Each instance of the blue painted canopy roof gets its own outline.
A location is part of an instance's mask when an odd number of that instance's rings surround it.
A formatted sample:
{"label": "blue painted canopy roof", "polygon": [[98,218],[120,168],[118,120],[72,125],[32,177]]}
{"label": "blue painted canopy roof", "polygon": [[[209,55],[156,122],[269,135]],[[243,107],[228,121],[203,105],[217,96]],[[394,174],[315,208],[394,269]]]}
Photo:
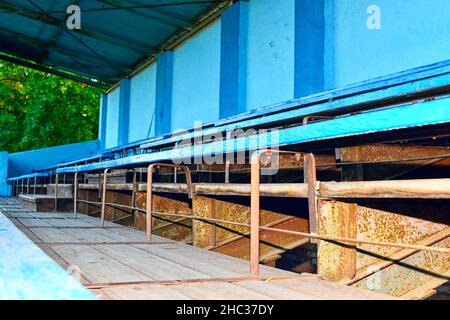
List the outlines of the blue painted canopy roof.
{"label": "blue painted canopy roof", "polygon": [[[0,5],[0,54],[0,59],[19,63],[16,58],[25,59],[33,63],[37,63],[41,66],[58,68],[88,79],[92,78],[107,86],[116,82],[127,75],[143,61],[157,54],[164,46],[168,39],[188,31],[197,25],[202,18],[229,2],[220,0],[80,0],[1,0]],[[66,25],[67,16],[66,9],[73,4],[77,4],[81,9],[81,30],[69,30]]]}

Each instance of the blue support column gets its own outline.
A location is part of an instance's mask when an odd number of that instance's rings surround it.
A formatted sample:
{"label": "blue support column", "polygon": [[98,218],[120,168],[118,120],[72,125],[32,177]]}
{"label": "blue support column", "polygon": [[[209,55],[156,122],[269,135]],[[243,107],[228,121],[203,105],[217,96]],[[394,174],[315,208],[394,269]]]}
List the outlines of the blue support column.
{"label": "blue support column", "polygon": [[100,104],[99,125],[98,140],[99,138],[100,144],[100,149],[101,151],[105,150],[106,134],[107,111],[108,101],[108,97],[105,93],[101,95]]}
{"label": "blue support column", "polygon": [[173,76],[173,51],[168,51],[158,57],[157,62],[156,96],[155,115],[155,135],[160,135],[168,133],[171,131],[171,122],[172,100]]}
{"label": "blue support column", "polygon": [[224,118],[238,114],[246,111],[246,99],[247,55],[248,14],[248,3],[240,1],[235,4],[223,12],[221,18],[221,57],[220,80],[220,107],[219,112],[220,118]]}
{"label": "blue support column", "polygon": [[118,146],[124,145],[128,143],[129,122],[130,102],[130,79],[125,79],[121,81],[120,87],[119,110],[119,114],[118,137]]}
{"label": "blue support column", "polygon": [[9,156],[8,152],[2,151],[0,153],[0,196],[9,196],[10,194],[10,188],[6,180],[8,176],[8,160]]}
{"label": "blue support column", "polygon": [[295,0],[295,79],[294,96],[297,98],[324,91],[325,49],[325,0]]}

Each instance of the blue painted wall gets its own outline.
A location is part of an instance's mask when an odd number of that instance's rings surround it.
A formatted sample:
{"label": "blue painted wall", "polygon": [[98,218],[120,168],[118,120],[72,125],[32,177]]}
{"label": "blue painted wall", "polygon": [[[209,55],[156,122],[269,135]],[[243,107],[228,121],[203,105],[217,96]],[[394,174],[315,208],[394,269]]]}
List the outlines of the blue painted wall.
{"label": "blue painted wall", "polygon": [[[431,6],[429,0],[376,0],[250,0],[236,4],[224,12],[222,17],[170,52],[158,57],[158,63],[149,67],[130,80],[130,101],[128,141],[134,141],[184,128],[192,128],[196,119],[205,123],[250,110],[388,74],[450,59],[450,20],[450,0],[434,0]],[[118,145],[119,102],[120,96],[118,88],[108,95],[105,141],[106,148]],[[368,7],[374,4],[381,8],[381,30],[369,30],[366,25]]]}
{"label": "blue painted wall", "polygon": [[221,28],[220,19],[179,47],[174,52],[173,79],[171,126],[172,130],[183,129],[188,129],[194,127],[194,121],[200,120],[205,122],[213,121],[219,119],[220,63],[220,40]]}
{"label": "blue painted wall", "polygon": [[156,64],[155,64],[147,68],[135,76],[131,79],[130,102],[129,129],[128,139],[131,142],[154,136],[155,132],[155,109],[156,87]]}
{"label": "blue painted wall", "polygon": [[34,170],[43,169],[60,163],[64,161],[68,161],[98,153],[99,151],[99,140],[79,143],[35,150],[9,154],[8,159],[8,177],[14,177],[30,173]]}
{"label": "blue painted wall", "polygon": [[294,58],[295,36],[294,31],[295,23],[295,0],[289,0],[278,1],[270,0],[254,0],[249,2],[249,20],[248,43],[247,66],[248,70],[247,87],[247,110],[257,109],[263,106],[294,98]]}
{"label": "blue painted wall", "polygon": [[[444,60],[450,59],[450,0],[404,0],[400,1],[384,0],[336,0],[328,3],[328,25],[327,33],[332,33],[328,50],[335,56],[330,56],[327,62],[328,66],[329,87],[339,87],[348,84],[429,64]],[[381,10],[381,30],[369,30],[366,25],[368,16],[367,12],[368,5],[377,4]]]}

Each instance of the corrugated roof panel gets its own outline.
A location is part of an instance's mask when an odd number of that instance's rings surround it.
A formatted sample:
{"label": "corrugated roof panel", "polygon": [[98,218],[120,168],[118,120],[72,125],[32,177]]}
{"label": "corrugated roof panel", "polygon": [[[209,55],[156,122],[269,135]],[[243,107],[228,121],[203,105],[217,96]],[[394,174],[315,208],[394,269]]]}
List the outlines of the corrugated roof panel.
{"label": "corrugated roof panel", "polygon": [[[47,0],[2,0],[0,4],[0,51],[49,66],[54,66],[109,83],[113,83],[130,73],[137,64],[155,54],[168,39],[181,32],[195,26],[203,13],[228,4],[230,0],[199,0],[195,1],[169,0]],[[77,2],[81,9],[81,30],[67,30],[66,23],[68,6]]]}

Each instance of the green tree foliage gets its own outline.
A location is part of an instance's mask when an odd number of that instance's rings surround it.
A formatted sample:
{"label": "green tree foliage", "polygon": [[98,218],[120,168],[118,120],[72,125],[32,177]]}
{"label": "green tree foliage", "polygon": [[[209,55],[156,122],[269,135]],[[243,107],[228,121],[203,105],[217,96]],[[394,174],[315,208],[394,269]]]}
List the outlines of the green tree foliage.
{"label": "green tree foliage", "polygon": [[101,90],[84,84],[9,63],[0,61],[0,150],[15,152],[92,140],[97,139],[98,131],[99,97]]}

